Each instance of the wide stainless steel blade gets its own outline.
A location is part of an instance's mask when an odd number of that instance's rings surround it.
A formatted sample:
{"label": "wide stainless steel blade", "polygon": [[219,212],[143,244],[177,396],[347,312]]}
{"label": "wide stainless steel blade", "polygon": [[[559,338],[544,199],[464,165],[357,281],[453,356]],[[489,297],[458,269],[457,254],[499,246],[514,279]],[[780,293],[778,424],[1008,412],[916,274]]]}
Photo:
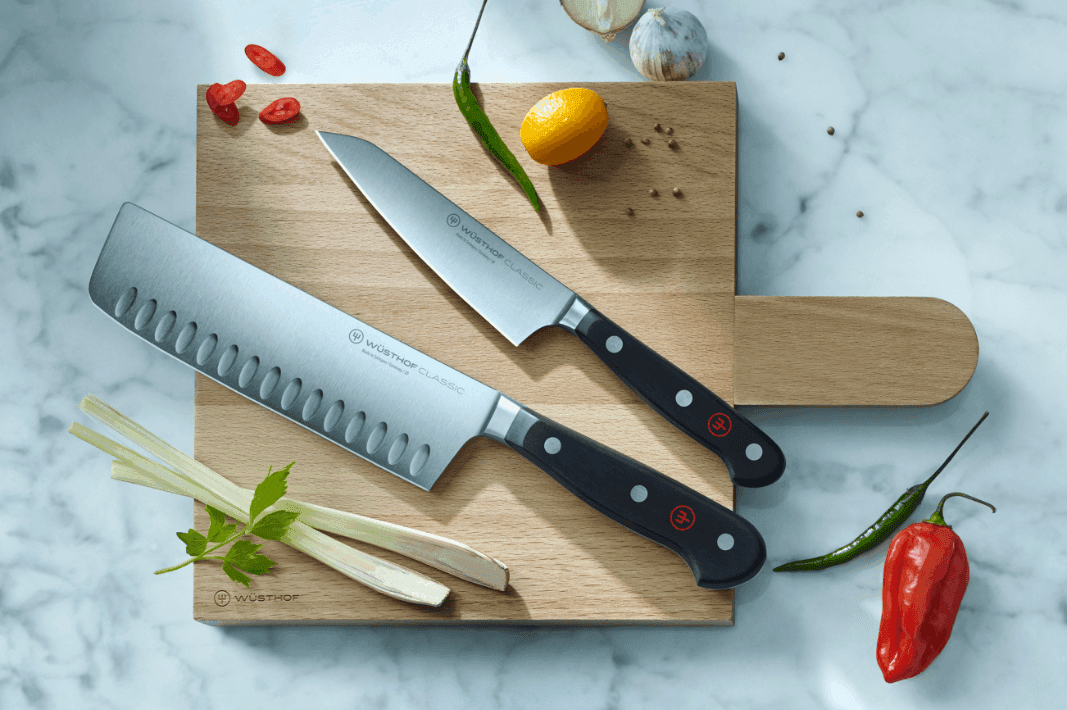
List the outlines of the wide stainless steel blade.
{"label": "wide stainless steel blade", "polygon": [[428,265],[458,294],[516,346],[541,327],[558,324],[576,298],[574,293],[381,149],[366,140],[346,135],[316,131],[326,148],[379,213]]}
{"label": "wide stainless steel blade", "polygon": [[472,438],[483,434],[499,402],[506,407],[511,402],[499,392],[455,370],[129,202],[121,208],[97,262],[89,284],[90,298],[108,315],[146,341],[216,381],[421,488],[429,490],[461,447]]}

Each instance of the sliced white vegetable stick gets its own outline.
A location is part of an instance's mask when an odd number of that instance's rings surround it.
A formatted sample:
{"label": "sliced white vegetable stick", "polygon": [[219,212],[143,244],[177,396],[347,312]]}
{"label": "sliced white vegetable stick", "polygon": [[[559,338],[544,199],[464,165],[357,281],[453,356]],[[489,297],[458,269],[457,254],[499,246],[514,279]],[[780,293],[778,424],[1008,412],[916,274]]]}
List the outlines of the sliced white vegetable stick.
{"label": "sliced white vegetable stick", "polygon": [[[289,531],[281,541],[330,566],[351,578],[386,595],[408,602],[436,607],[441,605],[450,592],[448,588],[425,576],[350,547],[313,529],[298,520],[290,526]],[[71,433],[120,460],[136,467],[157,480],[161,485],[188,492],[182,493],[217,508],[238,521],[247,524],[247,512],[241,510],[232,499],[190,479],[200,472],[186,471],[187,478],[78,423],[74,423],[68,428]],[[116,429],[132,440],[138,440],[125,432],[121,421],[116,421]],[[168,461],[181,471],[180,461]]]}
{"label": "sliced white vegetable stick", "polygon": [[[298,503],[302,508],[292,508],[284,499],[271,509],[283,509],[308,515],[301,521],[319,529],[343,535],[400,553],[465,580],[503,591],[508,585],[509,571],[506,565],[462,543],[440,536],[312,504]],[[93,395],[87,395],[79,406],[82,410],[137,443],[157,457],[172,464],[180,475],[199,483],[213,492],[238,501],[252,494],[164,441]]]}
{"label": "sliced white vegetable stick", "polygon": [[162,490],[174,489],[189,497],[193,497],[234,517],[231,513],[242,513],[236,505],[224,497],[211,492],[188,480],[160,463],[147,458],[135,451],[79,423],[72,423],[68,429],[70,433],[103,451],[115,457],[124,465],[137,468],[142,474],[153,481],[153,487]]}
{"label": "sliced white vegetable stick", "polygon": [[[502,563],[462,543],[440,536],[351,513],[286,498],[282,499],[267,511],[282,510],[299,513],[301,522],[319,530],[341,535],[400,553],[465,580],[502,591],[506,589],[509,577],[508,568]],[[112,466],[112,478],[185,495],[182,491],[159,487],[151,476],[143,475],[138,469],[116,461]],[[240,487],[238,503],[246,509],[251,501],[253,492]]]}
{"label": "sliced white vegetable stick", "polygon": [[121,460],[114,460],[111,465],[111,478],[118,481],[132,483],[164,492],[182,495],[186,494],[178,489],[171,488],[160,483],[153,477],[144,473],[139,469]]}
{"label": "sliced white vegetable stick", "polygon": [[[400,553],[465,580],[503,591],[508,585],[509,571],[506,565],[462,543],[440,536],[320,506],[283,499],[270,510],[282,509],[308,516],[301,521],[316,528],[362,541]],[[252,494],[172,446],[93,395],[87,395],[80,404],[82,410],[128,437],[159,458],[172,463],[179,460],[185,466],[176,466],[178,475],[197,482],[216,493],[239,501]],[[186,476],[183,471],[186,467],[196,472]],[[301,508],[290,507],[295,503]]]}
{"label": "sliced white vegetable stick", "polygon": [[[441,536],[375,519],[304,502],[283,498],[274,506],[279,509],[299,513],[302,521],[316,529],[367,542],[376,546],[396,552],[462,579],[501,591],[506,590],[509,580],[509,568],[501,562],[463,543]],[[250,504],[252,494],[249,490],[245,493]]]}

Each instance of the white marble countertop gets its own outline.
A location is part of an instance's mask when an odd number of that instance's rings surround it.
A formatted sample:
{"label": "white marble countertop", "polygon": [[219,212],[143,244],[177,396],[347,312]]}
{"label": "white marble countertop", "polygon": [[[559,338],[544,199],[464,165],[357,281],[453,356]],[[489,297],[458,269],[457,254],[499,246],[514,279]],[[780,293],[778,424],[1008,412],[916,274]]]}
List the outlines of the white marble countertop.
{"label": "white marble countertop", "polygon": [[[760,295],[933,295],[955,302],[975,324],[982,352],[974,379],[958,397],[930,409],[750,410],[750,416],[780,442],[791,462],[783,480],[768,489],[739,491],[738,508],[764,533],[771,556],[764,572],[736,592],[736,625],[730,628],[408,629],[382,628],[211,628],[191,620],[191,571],[152,577],[180,552],[171,532],[189,526],[190,504],[109,481],[106,458],[64,433],[83,394],[96,392],[188,452],[192,447],[192,372],[114,330],[99,330],[85,284],[118,205],[131,200],[189,229],[195,229],[195,84],[220,80],[264,81],[240,51],[250,41],[275,49],[289,66],[284,82],[448,82],[477,14],[477,2],[162,0],[0,0],[0,708],[228,707],[533,708],[1055,708],[1067,697],[1067,509],[1063,412],[1067,249],[1067,6],[1056,0],[963,0],[829,3],[812,0],[678,0],[703,20],[714,49],[698,79],[737,81],[740,104],[740,291]],[[808,576],[773,574],[772,565],[832,548],[858,533],[907,487],[927,476],[986,408],[992,415],[943,475],[919,511],[925,518],[948,490],[963,490],[997,504],[996,516],[976,504],[953,503],[948,515],[968,547],[972,578],[951,641],[930,669],[915,679],[887,686],[874,660],[884,546],[844,567]],[[480,81],[636,81],[622,43],[607,46],[568,20],[556,2],[490,2],[470,59]]]}

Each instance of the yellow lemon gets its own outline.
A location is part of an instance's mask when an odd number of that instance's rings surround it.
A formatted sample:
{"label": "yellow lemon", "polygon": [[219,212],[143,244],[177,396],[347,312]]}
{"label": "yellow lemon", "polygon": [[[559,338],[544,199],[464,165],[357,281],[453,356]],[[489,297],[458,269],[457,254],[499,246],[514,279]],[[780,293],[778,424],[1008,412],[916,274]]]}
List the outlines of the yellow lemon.
{"label": "yellow lemon", "polygon": [[608,116],[606,105],[596,92],[583,88],[567,88],[555,92],[545,97],[535,104],[524,118],[520,130],[520,138],[530,156],[540,164],[556,165],[573,160],[588,151],[602,136],[607,126]]}

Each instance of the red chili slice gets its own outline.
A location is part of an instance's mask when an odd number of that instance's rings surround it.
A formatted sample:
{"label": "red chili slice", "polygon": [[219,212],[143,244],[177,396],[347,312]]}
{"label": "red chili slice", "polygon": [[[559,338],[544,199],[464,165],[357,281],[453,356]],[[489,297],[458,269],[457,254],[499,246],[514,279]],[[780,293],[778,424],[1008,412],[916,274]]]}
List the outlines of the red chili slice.
{"label": "red chili slice", "polygon": [[239,111],[236,106],[232,103],[224,105],[220,105],[217,100],[218,91],[224,87],[217,83],[210,86],[206,93],[206,100],[209,107],[216,116],[223,121],[232,126],[236,125],[239,121]]}
{"label": "red chili slice", "polygon": [[215,84],[208,90],[213,92],[215,102],[220,106],[232,104],[243,95],[246,89],[246,83],[241,80],[235,80],[224,85]]}
{"label": "red chili slice", "polygon": [[233,104],[229,104],[224,106],[218,106],[214,111],[215,115],[220,119],[231,126],[237,125],[240,116],[238,108]]}
{"label": "red chili slice", "polygon": [[210,108],[213,112],[217,109],[218,105],[215,95],[217,90],[221,88],[221,84],[213,83],[207,90],[205,95],[206,101]]}
{"label": "red chili slice", "polygon": [[274,101],[262,110],[259,115],[261,121],[267,124],[274,125],[284,123],[293,119],[300,113],[300,104],[295,98],[289,97],[284,97]]}
{"label": "red chili slice", "polygon": [[258,45],[250,44],[245,47],[245,54],[255,65],[263,71],[273,76],[280,76],[285,73],[286,69],[285,65],[272,53],[268,50]]}

